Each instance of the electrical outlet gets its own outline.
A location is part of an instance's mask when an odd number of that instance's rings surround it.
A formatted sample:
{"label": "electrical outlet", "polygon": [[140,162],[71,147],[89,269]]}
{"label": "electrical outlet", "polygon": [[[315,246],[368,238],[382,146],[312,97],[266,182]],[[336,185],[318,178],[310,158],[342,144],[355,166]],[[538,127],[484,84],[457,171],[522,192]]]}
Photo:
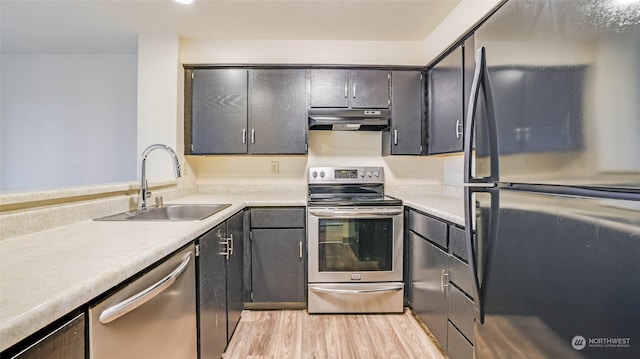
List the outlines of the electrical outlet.
{"label": "electrical outlet", "polygon": [[279,161],[271,161],[270,166],[270,170],[271,174],[278,174],[279,172]]}

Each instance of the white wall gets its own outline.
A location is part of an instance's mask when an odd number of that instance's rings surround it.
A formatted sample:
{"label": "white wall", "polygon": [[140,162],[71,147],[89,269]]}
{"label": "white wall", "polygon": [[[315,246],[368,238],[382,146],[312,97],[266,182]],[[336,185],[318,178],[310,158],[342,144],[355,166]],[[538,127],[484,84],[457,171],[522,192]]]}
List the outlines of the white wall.
{"label": "white wall", "polygon": [[310,41],[282,40],[195,40],[186,38],[182,40],[181,62],[189,64],[231,63],[240,64],[260,64],[264,63],[287,64],[353,64],[376,65],[406,65],[423,66],[422,42],[416,41]]}
{"label": "white wall", "polygon": [[423,60],[425,64],[429,64],[443,52],[452,44],[458,40],[491,11],[504,0],[462,0],[453,10],[424,41],[424,45]]}
{"label": "white wall", "polygon": [[2,54],[1,58],[0,177],[0,191],[21,191],[112,182],[131,181],[135,179],[136,147],[136,83],[137,61],[135,54],[66,55],[32,54]]}
{"label": "white wall", "polygon": [[[138,39],[138,107],[137,150],[138,156],[150,145],[158,143],[171,147],[179,156],[181,163],[185,162],[183,158],[183,97],[183,70],[179,61],[180,53],[180,43],[177,35],[140,35]],[[161,150],[157,150],[148,155],[146,171],[147,179],[169,179],[174,177],[172,165],[168,154]],[[180,182],[185,183],[184,177]],[[184,174],[188,172],[186,168]]]}
{"label": "white wall", "polygon": [[[385,168],[386,184],[391,185],[437,185],[442,183],[443,158],[437,157],[397,156],[381,157],[381,132],[353,132],[309,131],[309,156],[228,156],[192,157],[188,160],[197,168],[197,185],[206,185],[306,185],[306,168],[316,166],[380,166]],[[272,175],[270,166],[273,161],[278,163],[279,173]]]}

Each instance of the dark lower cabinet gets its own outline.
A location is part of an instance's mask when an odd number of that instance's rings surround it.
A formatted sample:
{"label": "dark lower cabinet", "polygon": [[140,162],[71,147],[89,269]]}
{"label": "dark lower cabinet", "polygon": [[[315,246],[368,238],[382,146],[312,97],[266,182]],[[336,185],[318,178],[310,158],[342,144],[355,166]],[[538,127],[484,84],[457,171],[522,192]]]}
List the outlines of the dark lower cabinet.
{"label": "dark lower cabinet", "polygon": [[202,236],[199,240],[199,258],[198,275],[199,297],[198,301],[199,317],[200,358],[220,358],[240,318],[240,314],[243,308],[242,289],[242,228],[243,214],[240,212]]}
{"label": "dark lower cabinet", "polygon": [[418,316],[428,327],[432,333],[444,348],[446,348],[447,338],[447,294],[444,279],[446,272],[448,257],[447,253],[424,238],[412,232],[410,234],[410,247],[412,251],[411,266],[411,271],[412,275],[411,279],[412,293],[411,303],[414,310]]}
{"label": "dark lower cabinet", "polygon": [[306,279],[305,272],[306,266],[305,255],[306,249],[305,208],[253,208],[250,215],[251,229],[251,296],[253,304],[259,306],[270,307],[276,303],[280,306],[294,305],[303,306],[306,301]]}
{"label": "dark lower cabinet", "polygon": [[450,359],[473,359],[473,346],[458,330],[450,321],[448,324],[448,340],[447,353]]}
{"label": "dark lower cabinet", "polygon": [[232,335],[240,320],[241,313],[244,308],[243,289],[243,214],[242,212],[235,215],[226,221],[227,227],[227,234],[231,240],[231,252],[227,261],[227,305],[228,321],[227,340],[230,340]]}
{"label": "dark lower cabinet", "polygon": [[38,359],[42,358],[53,359],[85,359],[85,314],[80,314],[72,320],[53,331],[31,346],[23,351],[10,358],[14,359]]}
{"label": "dark lower cabinet", "polygon": [[408,232],[409,258],[408,278],[407,282],[411,295],[408,302],[418,316],[427,326],[451,359],[471,359],[473,355],[473,327],[475,318],[473,297],[468,293],[472,293],[472,275],[467,263],[468,255],[465,244],[465,230],[413,210],[409,210]]}

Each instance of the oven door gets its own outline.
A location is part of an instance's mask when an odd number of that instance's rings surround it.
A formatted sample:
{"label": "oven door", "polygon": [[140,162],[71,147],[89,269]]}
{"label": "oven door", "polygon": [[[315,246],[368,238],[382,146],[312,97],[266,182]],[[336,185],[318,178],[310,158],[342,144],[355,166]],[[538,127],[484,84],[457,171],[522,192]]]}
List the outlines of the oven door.
{"label": "oven door", "polygon": [[308,225],[309,283],[336,283],[381,282],[402,281],[403,253],[403,208],[399,206],[389,206],[385,207],[308,207]]}

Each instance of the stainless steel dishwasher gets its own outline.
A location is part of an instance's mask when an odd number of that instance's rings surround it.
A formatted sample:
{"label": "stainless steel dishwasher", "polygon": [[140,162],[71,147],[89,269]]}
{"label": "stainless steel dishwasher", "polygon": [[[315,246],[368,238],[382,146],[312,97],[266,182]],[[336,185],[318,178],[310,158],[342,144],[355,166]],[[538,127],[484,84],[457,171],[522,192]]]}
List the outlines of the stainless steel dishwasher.
{"label": "stainless steel dishwasher", "polygon": [[196,295],[195,282],[195,248],[191,245],[165,260],[150,271],[89,309],[90,340],[89,349],[91,359],[161,358],[192,359],[197,357]]}

